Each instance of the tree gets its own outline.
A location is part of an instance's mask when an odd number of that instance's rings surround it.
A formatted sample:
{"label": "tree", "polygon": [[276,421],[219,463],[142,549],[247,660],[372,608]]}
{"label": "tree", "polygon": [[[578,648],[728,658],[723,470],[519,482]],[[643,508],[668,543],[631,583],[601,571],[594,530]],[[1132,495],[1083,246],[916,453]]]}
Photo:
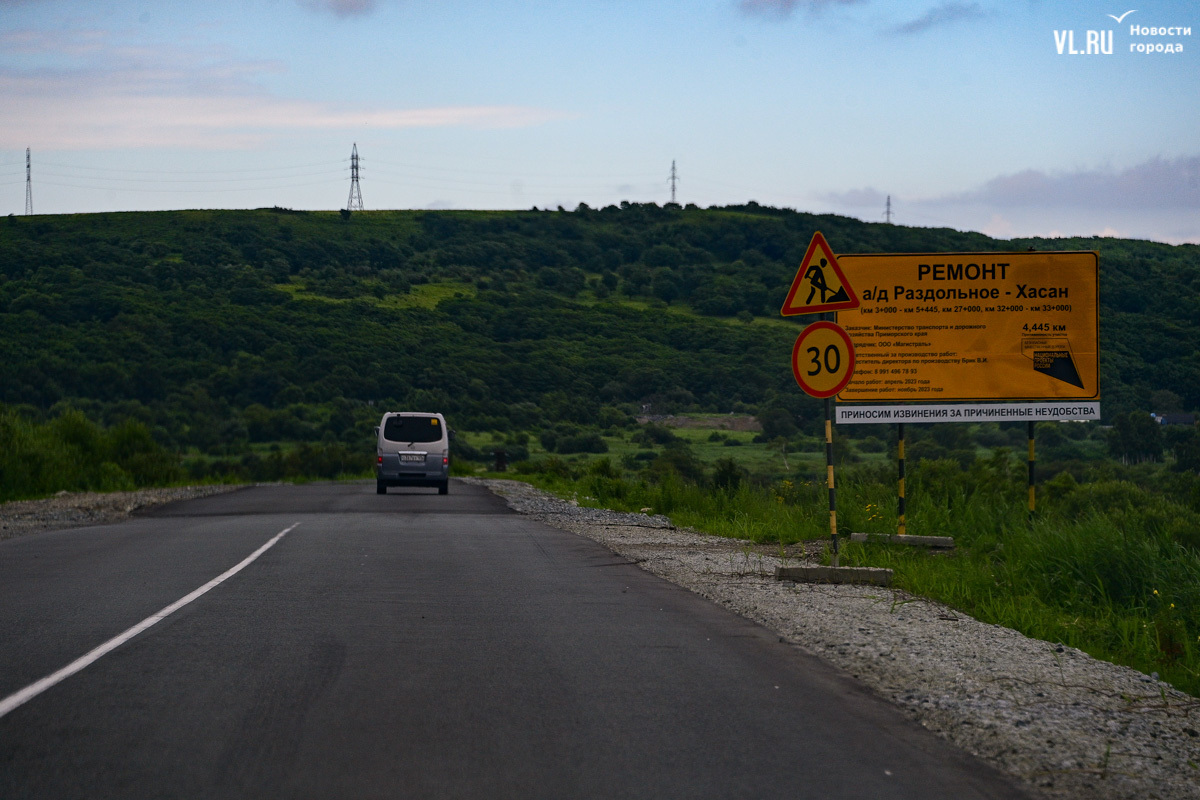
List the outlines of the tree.
{"label": "tree", "polygon": [[1200,473],[1200,433],[1195,426],[1189,428],[1183,428],[1181,432],[1173,436],[1172,449],[1175,459],[1173,467],[1176,471]]}
{"label": "tree", "polygon": [[725,491],[732,494],[738,490],[743,477],[743,469],[730,457],[725,457],[717,460],[714,465],[713,485],[716,489]]}
{"label": "tree", "polygon": [[792,415],[788,410],[778,407],[773,407],[760,412],[758,420],[763,430],[763,437],[768,440],[772,440],[782,437],[786,438],[796,434],[797,428]]}
{"label": "tree", "polygon": [[1161,427],[1146,411],[1134,411],[1116,418],[1113,429],[1109,432],[1108,445],[1110,454],[1126,463],[1134,462],[1157,461],[1161,458],[1163,449],[1163,438]]}

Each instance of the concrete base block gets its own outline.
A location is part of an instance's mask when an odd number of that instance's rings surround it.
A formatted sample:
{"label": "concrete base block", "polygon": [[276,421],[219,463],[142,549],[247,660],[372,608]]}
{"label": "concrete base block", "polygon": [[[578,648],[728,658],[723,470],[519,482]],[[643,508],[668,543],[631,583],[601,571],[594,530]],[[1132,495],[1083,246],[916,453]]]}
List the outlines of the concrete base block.
{"label": "concrete base block", "polygon": [[859,533],[850,533],[850,540],[856,542],[885,543],[924,547],[938,549],[953,549],[955,545],[953,537],[901,535],[891,534]]}
{"label": "concrete base block", "polygon": [[858,567],[806,566],[794,566],[792,567],[777,567],[775,573],[776,580],[788,580],[811,583],[840,584],[866,584],[882,586],[890,586],[893,572],[891,569]]}

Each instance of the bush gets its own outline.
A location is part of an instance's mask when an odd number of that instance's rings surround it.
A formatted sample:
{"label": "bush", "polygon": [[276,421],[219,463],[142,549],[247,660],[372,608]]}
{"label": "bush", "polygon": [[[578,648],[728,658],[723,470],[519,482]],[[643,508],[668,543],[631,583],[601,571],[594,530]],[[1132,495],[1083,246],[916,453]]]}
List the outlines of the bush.
{"label": "bush", "polygon": [[652,477],[658,482],[668,479],[673,475],[693,483],[701,483],[704,478],[704,466],[695,455],[685,441],[679,440],[669,446],[652,461],[649,469]]}
{"label": "bush", "polygon": [[681,440],[667,427],[656,423],[648,423],[630,437],[631,442],[647,445],[645,446],[664,445]]}
{"label": "bush", "polygon": [[580,433],[557,438],[554,450],[561,454],[586,453],[608,453],[608,446],[599,433]]}
{"label": "bush", "polygon": [[716,489],[732,493],[737,491],[745,475],[744,471],[730,456],[716,460],[714,467],[713,485]]}
{"label": "bush", "polygon": [[183,477],[176,455],[159,445],[143,423],[129,420],[105,430],[77,410],[68,408],[46,423],[39,423],[10,409],[0,408],[0,501],[44,496],[60,491],[104,491],[127,490],[142,486],[165,485]]}

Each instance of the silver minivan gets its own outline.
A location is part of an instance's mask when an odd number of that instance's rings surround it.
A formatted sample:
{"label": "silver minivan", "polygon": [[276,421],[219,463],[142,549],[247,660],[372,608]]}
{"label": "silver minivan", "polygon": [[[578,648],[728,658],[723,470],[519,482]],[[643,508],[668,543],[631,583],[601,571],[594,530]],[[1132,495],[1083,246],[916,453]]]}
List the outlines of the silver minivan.
{"label": "silver minivan", "polygon": [[423,412],[386,412],[376,430],[377,440],[377,494],[386,494],[388,486],[437,486],[440,495],[448,494],[449,458],[449,432],[443,414]]}

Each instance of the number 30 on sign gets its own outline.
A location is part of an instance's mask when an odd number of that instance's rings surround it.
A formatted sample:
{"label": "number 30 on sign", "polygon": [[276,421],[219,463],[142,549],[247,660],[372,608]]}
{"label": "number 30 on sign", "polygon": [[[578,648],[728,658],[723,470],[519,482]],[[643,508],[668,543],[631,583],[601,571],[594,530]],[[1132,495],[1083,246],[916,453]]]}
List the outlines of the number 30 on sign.
{"label": "number 30 on sign", "polygon": [[798,384],[809,395],[818,398],[827,398],[837,394],[849,383],[854,371],[855,358],[853,346],[847,333],[836,324],[826,321],[818,321],[807,326],[798,337],[793,348],[791,361],[793,373]]}

